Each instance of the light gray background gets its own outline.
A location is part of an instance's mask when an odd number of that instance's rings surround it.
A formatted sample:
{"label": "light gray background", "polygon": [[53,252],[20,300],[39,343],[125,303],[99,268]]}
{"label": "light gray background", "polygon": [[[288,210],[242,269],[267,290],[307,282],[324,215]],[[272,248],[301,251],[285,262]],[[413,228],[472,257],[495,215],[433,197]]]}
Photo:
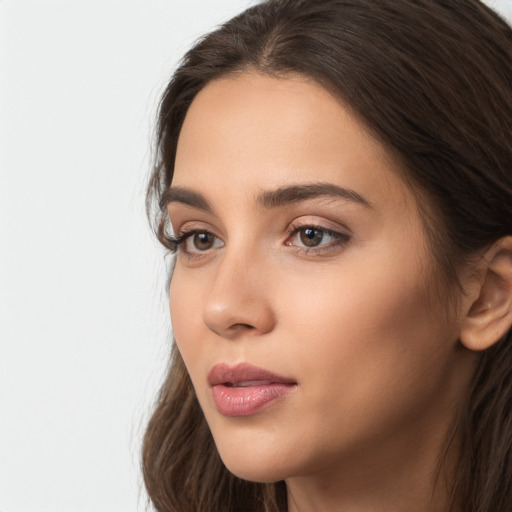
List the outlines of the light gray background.
{"label": "light gray background", "polygon": [[[149,166],[149,145],[158,98],[177,61],[196,37],[254,2],[247,0],[64,0],[58,1],[0,0],[0,512],[127,512],[144,510],[145,500],[138,469],[141,432],[167,360],[169,325],[164,285],[165,277],[163,255],[150,233],[144,217],[144,185]],[[488,1],[512,19],[512,0]]]}

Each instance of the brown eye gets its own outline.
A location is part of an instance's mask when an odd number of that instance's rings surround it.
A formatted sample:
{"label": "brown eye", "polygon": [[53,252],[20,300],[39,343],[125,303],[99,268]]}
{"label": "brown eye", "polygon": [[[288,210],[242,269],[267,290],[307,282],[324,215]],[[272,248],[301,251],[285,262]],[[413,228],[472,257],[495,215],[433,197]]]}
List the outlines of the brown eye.
{"label": "brown eye", "polygon": [[209,249],[213,247],[216,238],[212,233],[204,232],[198,232],[193,235],[192,240],[193,245],[196,250],[200,251],[204,251]]}
{"label": "brown eye", "polygon": [[213,249],[218,249],[224,246],[222,240],[214,234],[208,231],[204,231],[194,230],[195,231],[182,232],[180,236],[175,239],[175,243],[176,251],[183,256],[190,256],[201,253],[205,253]]}
{"label": "brown eye", "polygon": [[305,228],[300,231],[300,239],[303,244],[307,247],[315,247],[319,245],[322,241],[324,237],[324,233],[322,230],[315,228]]}
{"label": "brown eye", "polygon": [[290,237],[286,240],[285,245],[290,246],[294,246],[305,251],[309,254],[317,254],[317,255],[337,252],[349,243],[351,236],[347,234],[332,230],[319,226],[299,226],[292,230]]}

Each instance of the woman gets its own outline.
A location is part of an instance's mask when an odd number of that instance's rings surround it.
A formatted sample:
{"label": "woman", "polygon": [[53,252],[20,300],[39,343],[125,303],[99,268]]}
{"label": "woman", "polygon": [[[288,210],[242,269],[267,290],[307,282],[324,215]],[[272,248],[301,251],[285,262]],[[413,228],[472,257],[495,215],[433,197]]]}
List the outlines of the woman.
{"label": "woman", "polygon": [[177,254],[170,286],[170,307],[175,339],[170,370],[146,434],[143,452],[145,483],[158,511],[425,511],[504,512],[512,509],[512,133],[512,31],[503,20],[477,0],[269,0],[251,8],[201,40],[190,50],[166,89],[159,113],[158,159],[148,190],[148,205],[159,204],[155,222],[160,242]]}

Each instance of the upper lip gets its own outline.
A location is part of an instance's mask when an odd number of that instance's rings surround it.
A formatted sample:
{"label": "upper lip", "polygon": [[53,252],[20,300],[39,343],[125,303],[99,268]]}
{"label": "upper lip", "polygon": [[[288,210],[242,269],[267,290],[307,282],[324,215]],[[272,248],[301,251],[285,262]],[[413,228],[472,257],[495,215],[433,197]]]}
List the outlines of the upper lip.
{"label": "upper lip", "polygon": [[269,371],[252,365],[247,363],[241,363],[231,366],[225,363],[221,363],[213,366],[208,375],[207,379],[210,386],[214,386],[222,384],[226,384],[235,386],[252,385],[277,384],[296,384],[295,380],[281,376]]}

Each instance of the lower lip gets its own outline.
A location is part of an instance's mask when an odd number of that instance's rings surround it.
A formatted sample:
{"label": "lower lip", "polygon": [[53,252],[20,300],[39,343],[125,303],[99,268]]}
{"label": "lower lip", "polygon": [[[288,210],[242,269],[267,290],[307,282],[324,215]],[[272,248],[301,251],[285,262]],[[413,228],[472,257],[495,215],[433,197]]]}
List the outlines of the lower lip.
{"label": "lower lip", "polygon": [[273,384],[258,385],[243,387],[231,387],[224,385],[216,385],[212,387],[214,403],[221,414],[231,417],[248,416],[255,414],[266,408],[276,401],[282,399],[296,387],[292,384],[273,383]]}

